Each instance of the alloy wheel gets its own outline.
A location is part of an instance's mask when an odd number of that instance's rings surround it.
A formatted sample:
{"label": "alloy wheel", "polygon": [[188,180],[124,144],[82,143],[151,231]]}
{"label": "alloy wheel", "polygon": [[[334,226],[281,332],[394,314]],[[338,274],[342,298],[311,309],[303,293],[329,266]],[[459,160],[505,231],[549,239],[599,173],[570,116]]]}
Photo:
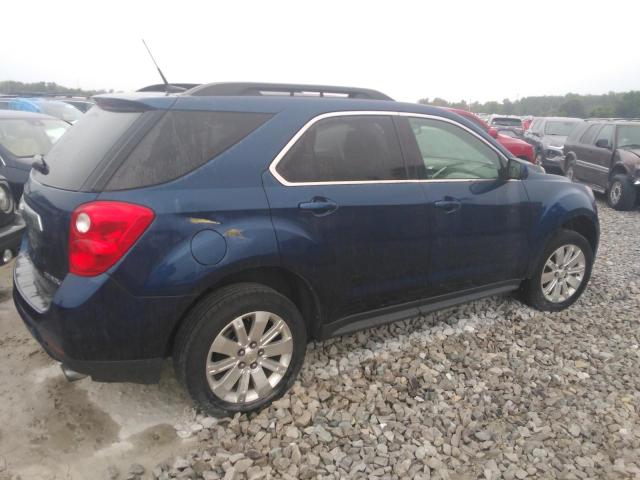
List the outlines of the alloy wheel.
{"label": "alloy wheel", "polygon": [[612,185],[609,192],[610,201],[612,205],[616,205],[619,203],[622,196],[622,185],[619,181],[615,181]]}
{"label": "alloy wheel", "polygon": [[553,303],[561,303],[566,301],[572,297],[580,287],[584,279],[586,268],[586,260],[583,252],[577,245],[569,244],[560,247],[553,252],[547,260],[544,266],[541,277],[541,286],[543,294],[546,300]]}
{"label": "alloy wheel", "polygon": [[209,350],[205,366],[208,383],[213,393],[219,398],[227,402],[237,404],[248,403],[265,398],[270,395],[283,378],[289,367],[293,351],[293,339],[290,328],[282,318],[270,312],[262,311],[255,311],[234,319],[216,336]]}

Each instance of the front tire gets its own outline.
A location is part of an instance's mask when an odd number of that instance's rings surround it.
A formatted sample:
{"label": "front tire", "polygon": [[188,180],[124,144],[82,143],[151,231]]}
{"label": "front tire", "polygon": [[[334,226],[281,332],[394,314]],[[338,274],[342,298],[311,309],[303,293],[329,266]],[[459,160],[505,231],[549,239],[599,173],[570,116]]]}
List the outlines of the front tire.
{"label": "front tire", "polygon": [[539,150],[537,150],[535,154],[535,158],[534,160],[536,165],[541,166],[543,166],[544,160],[544,158],[541,151]]}
{"label": "front tire", "polygon": [[594,257],[591,245],[583,236],[574,231],[562,229],[548,243],[541,256],[531,278],[524,281],[522,290],[524,301],[534,308],[544,311],[559,311],[565,309],[574,303],[580,296],[586,287],[590,278]]}
{"label": "front tire", "polygon": [[627,211],[633,209],[636,203],[637,192],[630,178],[627,175],[619,174],[613,176],[607,191],[607,202],[610,207],[620,211]]}
{"label": "front tire", "polygon": [[292,385],[303,363],[307,344],[306,328],[302,316],[294,304],[286,297],[272,289],[259,284],[244,283],[227,286],[205,298],[193,309],[178,332],[173,355],[174,367],[178,377],[198,406],[208,414],[219,417],[259,410],[282,396]]}

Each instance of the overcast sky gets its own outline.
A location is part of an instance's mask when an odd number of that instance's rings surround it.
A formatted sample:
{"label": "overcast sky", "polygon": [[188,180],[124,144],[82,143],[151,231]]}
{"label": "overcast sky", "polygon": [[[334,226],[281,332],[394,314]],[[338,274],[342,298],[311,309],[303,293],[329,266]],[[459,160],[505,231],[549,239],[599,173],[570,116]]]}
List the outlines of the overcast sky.
{"label": "overcast sky", "polygon": [[3,2],[0,35],[0,80],[51,81],[67,86],[97,89],[133,90],[160,80],[140,40],[144,37],[168,79],[175,82],[260,81],[332,84],[376,88],[399,100],[412,101],[439,96],[449,100],[486,101],[535,95],[640,90],[640,41],[639,36],[640,2],[636,0],[579,1],[548,0],[472,1],[313,1],[161,1],[21,1]]}

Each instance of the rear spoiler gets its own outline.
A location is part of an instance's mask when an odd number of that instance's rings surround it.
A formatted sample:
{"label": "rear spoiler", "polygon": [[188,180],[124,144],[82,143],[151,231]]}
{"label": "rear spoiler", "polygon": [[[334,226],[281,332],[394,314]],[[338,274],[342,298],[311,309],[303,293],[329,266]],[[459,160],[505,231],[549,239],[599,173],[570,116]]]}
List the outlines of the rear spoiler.
{"label": "rear spoiler", "polygon": [[132,99],[108,97],[98,96],[92,97],[92,98],[100,108],[108,111],[119,112],[143,112],[157,109],[155,107],[147,103]]}

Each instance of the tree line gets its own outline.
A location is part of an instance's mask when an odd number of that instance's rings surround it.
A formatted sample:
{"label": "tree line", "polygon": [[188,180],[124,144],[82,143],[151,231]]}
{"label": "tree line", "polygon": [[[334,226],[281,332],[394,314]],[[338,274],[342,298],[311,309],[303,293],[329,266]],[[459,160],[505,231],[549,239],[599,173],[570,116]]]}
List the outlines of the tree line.
{"label": "tree line", "polygon": [[501,102],[491,101],[485,103],[473,102],[469,105],[466,101],[450,102],[438,97],[432,99],[426,98],[420,99],[418,103],[469,110],[476,113],[492,113],[510,115],[557,116],[580,117],[578,118],[602,117],[640,118],[640,91],[631,91],[618,93],[612,92],[600,95],[582,95],[571,93],[561,96],[536,96],[524,97],[515,101],[505,99]]}
{"label": "tree line", "polygon": [[16,93],[39,94],[51,94],[70,95],[87,97],[103,93],[113,93],[113,90],[86,90],[78,88],[71,88],[59,85],[54,82],[37,82],[27,83],[9,80],[7,81],[0,81],[0,94],[12,94]]}

